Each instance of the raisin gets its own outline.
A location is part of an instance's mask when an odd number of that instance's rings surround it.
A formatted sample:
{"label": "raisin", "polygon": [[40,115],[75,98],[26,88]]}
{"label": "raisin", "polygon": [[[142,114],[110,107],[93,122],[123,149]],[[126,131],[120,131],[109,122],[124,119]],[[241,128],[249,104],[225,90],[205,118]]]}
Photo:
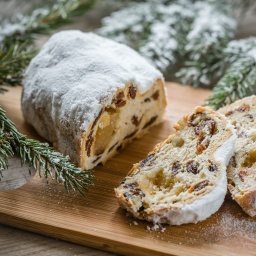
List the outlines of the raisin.
{"label": "raisin", "polygon": [[194,128],[195,132],[196,135],[200,135],[200,134],[205,127],[207,127],[207,131],[208,130],[210,135],[213,135],[215,131],[216,124],[214,120],[212,119],[208,119],[206,120],[202,120],[202,122],[201,122]]}
{"label": "raisin", "polygon": [[228,111],[225,115],[226,117],[231,115],[235,112],[231,110],[232,111]]}
{"label": "raisin", "polygon": [[213,119],[209,119],[205,121],[203,121],[203,123],[206,127],[207,126],[209,131],[211,135],[213,135],[215,131],[216,125],[215,121]]}
{"label": "raisin", "polygon": [[143,167],[147,164],[145,163],[147,163],[151,160],[152,160],[155,155],[154,153],[149,155],[148,154],[147,158],[143,159],[145,160],[140,161],[140,166]]}
{"label": "raisin", "polygon": [[118,143],[117,141],[114,145],[109,148],[108,153],[111,152]]}
{"label": "raisin", "polygon": [[198,126],[199,127],[195,128],[195,133],[198,135],[202,129],[206,126],[207,126],[211,134],[213,134],[215,130],[215,122],[214,120],[209,118],[206,114],[202,113],[197,113],[199,114],[194,114],[189,117],[188,122],[189,126],[193,126],[194,127]]}
{"label": "raisin", "polygon": [[191,114],[193,115],[189,116],[188,121],[188,126],[194,126],[197,125],[193,123],[193,121],[195,118],[195,114]]}
{"label": "raisin", "polygon": [[138,126],[140,122],[141,121],[139,121],[137,116],[133,115],[131,121],[132,121],[132,125],[133,124],[136,126]]}
{"label": "raisin", "polygon": [[249,117],[247,118],[253,119],[253,115],[251,114],[246,114],[245,117]]}
{"label": "raisin", "polygon": [[144,125],[142,129],[144,129],[148,127],[156,121],[157,117],[158,116],[155,116],[153,117]]}
{"label": "raisin", "polygon": [[121,91],[117,94],[116,99],[121,99],[125,97],[123,96],[125,96],[123,91]]}
{"label": "raisin", "polygon": [[235,109],[239,112],[243,112],[248,111],[250,110],[250,106],[246,104],[244,104],[244,105],[237,109]]}
{"label": "raisin", "polygon": [[246,173],[247,175],[246,171],[240,170],[238,174],[239,179],[243,182],[244,182],[244,177]]}
{"label": "raisin", "polygon": [[117,104],[124,104],[121,102],[126,102],[123,100],[124,96],[125,96],[123,91],[120,91],[112,101],[113,104],[114,102],[117,107]]}
{"label": "raisin", "polygon": [[247,170],[240,170],[238,175],[241,181],[244,182],[244,177],[247,176],[248,176],[248,174]]}
{"label": "raisin", "polygon": [[116,107],[120,108],[121,107],[125,106],[126,102],[125,100],[119,99],[115,102]]}
{"label": "raisin", "polygon": [[101,148],[95,151],[95,156],[99,156],[103,154],[105,150],[104,148]]}
{"label": "raisin", "polygon": [[129,193],[127,192],[126,191],[123,195],[128,203],[129,199],[133,196]]}
{"label": "raisin", "polygon": [[134,183],[126,184],[125,183],[124,188],[134,189],[138,187],[138,183],[136,182],[132,182]]}
{"label": "raisin", "polygon": [[159,90],[158,90],[155,92],[154,93],[151,97],[155,100],[158,100],[159,96]]}
{"label": "raisin", "polygon": [[138,188],[134,190],[130,190],[132,191],[134,195],[139,196],[142,198],[143,197],[145,197],[145,195],[142,191],[142,190]]}
{"label": "raisin", "polygon": [[202,113],[196,113],[198,114],[193,114],[189,116],[188,121],[188,125],[191,126],[195,127],[202,119]]}
{"label": "raisin", "polygon": [[211,137],[214,133],[216,128],[216,124],[214,120],[212,119],[205,119],[207,120],[202,120],[194,129],[195,133],[198,137],[197,146],[197,153],[200,154],[209,146],[210,142],[209,140],[207,141],[203,144],[200,144],[204,141],[206,134],[204,130],[205,130],[204,128],[206,127],[208,131],[208,133]]}
{"label": "raisin", "polygon": [[232,156],[230,160],[230,162],[232,166],[232,167],[236,168],[237,166],[237,164],[235,156]]}
{"label": "raisin", "polygon": [[209,184],[209,181],[207,180],[203,180],[205,181],[200,182],[190,189],[190,192],[194,191],[198,191],[201,190]]}
{"label": "raisin", "polygon": [[235,183],[232,179],[228,179],[228,184],[234,187],[237,185]]}
{"label": "raisin", "polygon": [[126,184],[123,186],[125,189],[129,189],[130,195],[131,198],[132,196],[133,195],[141,197],[139,198],[145,197],[145,195],[139,187],[138,189],[138,184],[137,182],[133,182],[129,184]]}
{"label": "raisin", "polygon": [[202,143],[205,138],[205,134],[202,132],[200,132],[198,136],[198,140],[197,143],[198,145]]}
{"label": "raisin", "polygon": [[133,132],[124,137],[124,139],[127,139],[132,137],[137,133],[138,129]]}
{"label": "raisin", "polygon": [[144,102],[150,102],[151,101],[150,98],[146,98],[145,97]]}
{"label": "raisin", "polygon": [[93,162],[95,164],[101,157],[102,156],[98,156]]}
{"label": "raisin", "polygon": [[145,207],[142,205],[138,210],[138,212],[144,211]]}
{"label": "raisin", "polygon": [[207,148],[209,144],[208,145],[204,145],[199,143],[197,146],[197,154],[202,154],[203,151]]}
{"label": "raisin", "polygon": [[116,151],[117,149],[118,152],[122,150],[122,144],[121,144],[117,147]]}
{"label": "raisin", "polygon": [[174,161],[171,172],[172,175],[176,175],[181,168],[180,162],[178,161],[176,161],[175,163]]}
{"label": "raisin", "polygon": [[136,97],[136,93],[137,91],[135,86],[130,86],[129,88],[129,92],[130,98],[134,99]]}
{"label": "raisin", "polygon": [[217,172],[218,170],[218,166],[211,161],[210,162],[209,160],[210,164],[208,168],[210,172]]}
{"label": "raisin", "polygon": [[193,160],[192,160],[188,162],[187,163],[186,165],[187,171],[188,172],[195,174],[198,174],[199,172],[198,168],[198,164]]}
{"label": "raisin", "polygon": [[[149,207],[148,203],[144,202],[143,201],[142,206],[138,209],[138,213],[139,212],[143,211]],[[154,204],[154,202],[151,203]]]}
{"label": "raisin", "polygon": [[85,144],[85,149],[87,152],[87,156],[90,157],[92,142],[93,144],[94,138],[92,136],[93,130],[92,130],[89,135]]}

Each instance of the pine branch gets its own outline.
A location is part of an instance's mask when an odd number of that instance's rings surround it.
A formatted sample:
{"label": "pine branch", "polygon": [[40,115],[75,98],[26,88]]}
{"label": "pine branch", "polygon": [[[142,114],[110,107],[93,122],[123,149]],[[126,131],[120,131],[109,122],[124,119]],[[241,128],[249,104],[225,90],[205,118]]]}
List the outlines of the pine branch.
{"label": "pine branch", "polygon": [[73,18],[80,16],[91,8],[95,2],[95,0],[59,0],[49,7],[39,8],[26,15],[21,14],[17,14],[12,17],[10,22],[5,22],[1,29],[2,33],[6,37],[11,37],[22,42],[29,41],[33,42],[34,36],[40,34],[46,34],[53,30],[70,23],[73,21]]}
{"label": "pine branch", "polygon": [[183,84],[188,84],[196,87],[201,86],[208,86],[221,77],[225,69],[222,62],[223,54],[223,50],[227,45],[229,41],[233,38],[236,31],[237,23],[234,14],[234,6],[229,0],[224,3],[214,1],[213,3],[201,2],[196,3],[194,6],[197,14],[190,31],[186,39],[188,43],[185,47],[186,60],[185,65],[176,75]]}
{"label": "pine branch", "polygon": [[111,16],[104,18],[102,22],[103,26],[98,31],[99,34],[128,45],[138,51],[160,70],[165,73],[172,69],[179,67],[183,60],[186,60],[185,66],[177,75],[184,83],[196,86],[210,84],[212,80],[220,77],[223,71],[222,62],[221,63],[223,49],[233,37],[236,31],[237,22],[234,12],[242,4],[241,0],[209,0],[205,1],[199,0],[163,0],[157,1],[152,0],[148,1],[139,1],[139,3],[133,3],[129,6],[111,14]]}
{"label": "pine branch", "polygon": [[255,93],[255,89],[256,81],[255,79],[256,75],[256,66],[254,58],[249,59],[245,58],[241,59],[230,66],[226,73],[217,84],[214,88],[212,94],[206,101],[206,105],[207,105],[215,109],[217,109],[221,107],[229,104],[237,100],[245,97]]}
{"label": "pine branch", "polygon": [[63,184],[68,192],[71,190],[78,190],[82,195],[87,188],[87,187],[93,185],[93,178],[92,171],[83,171],[70,162],[68,158],[50,148],[47,143],[42,143],[38,141],[26,138],[26,136],[18,132],[14,124],[7,118],[4,110],[0,107],[0,121],[1,125],[0,130],[0,181],[2,176],[2,171],[8,168],[8,157],[14,155],[14,153],[20,154],[22,166],[25,162],[29,163],[29,168],[34,167],[39,172],[39,176],[54,180],[59,184]]}
{"label": "pine branch", "polygon": [[130,6],[111,14],[111,16],[104,18],[102,22],[103,26],[98,31],[99,34],[128,45],[138,51],[154,65],[162,71],[165,72],[174,65],[182,54],[185,42],[185,38],[190,26],[190,24],[194,18],[190,0],[168,1],[160,0],[162,1],[149,1],[145,3],[134,3]]}
{"label": "pine branch", "polygon": [[[21,81],[23,77],[23,71],[37,51],[33,48],[33,43],[36,35],[49,33],[51,31],[59,27],[72,22],[74,18],[82,14],[91,8],[95,1],[96,0],[58,0],[57,3],[49,7],[37,9],[33,11],[28,15],[17,14],[12,17],[10,21],[5,21],[0,28],[0,84],[12,86],[21,84]],[[3,92],[1,87],[0,91]]]}
{"label": "pine branch", "polygon": [[256,78],[256,37],[252,38],[231,41],[228,46],[224,51],[223,63],[229,67],[223,76],[214,88],[212,94],[206,101],[206,105],[210,106],[215,109],[222,107],[244,97],[248,96],[256,92]]}
{"label": "pine branch", "polygon": [[21,84],[21,80],[23,76],[23,71],[29,63],[32,58],[33,58],[36,52],[32,47],[29,47],[27,42],[20,43],[19,41],[10,43],[9,40],[5,40],[3,45],[2,46],[0,54],[0,84],[3,85],[8,85],[12,86],[19,85]]}

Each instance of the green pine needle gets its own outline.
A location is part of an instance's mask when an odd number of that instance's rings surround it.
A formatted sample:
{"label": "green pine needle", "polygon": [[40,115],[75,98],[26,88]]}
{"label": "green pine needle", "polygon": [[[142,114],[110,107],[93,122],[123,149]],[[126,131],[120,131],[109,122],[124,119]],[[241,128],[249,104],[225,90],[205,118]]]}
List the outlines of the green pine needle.
{"label": "green pine needle", "polygon": [[[22,15],[18,15],[11,18],[11,23],[7,23],[0,28],[4,31],[11,31],[10,34],[6,34],[4,38],[0,37],[0,85],[7,85],[11,86],[20,85],[23,78],[23,73],[30,61],[34,56],[36,52],[34,45],[33,45],[36,35],[48,33],[57,28],[73,21],[73,19],[91,8],[96,0],[59,0],[54,4],[47,8],[36,9],[26,16]],[[68,158],[50,148],[47,143],[42,143],[38,141],[26,138],[26,136],[18,132],[15,126],[6,116],[4,110],[0,108],[0,180],[3,178],[3,170],[8,169],[8,157],[16,154],[20,156],[22,164],[29,163],[29,168],[34,167],[39,173],[39,177],[45,177],[47,180],[52,179],[59,183],[64,184],[67,191],[76,190],[83,194],[87,187],[93,185],[93,178],[92,171],[83,171],[70,162]],[[7,89],[0,87],[0,93],[4,93]]]}
{"label": "green pine needle", "polygon": [[[4,25],[0,29],[17,28],[9,30],[13,32],[7,35],[2,41],[0,39],[0,85],[4,85],[11,86],[20,85],[23,78],[23,74],[24,70],[34,56],[36,52],[35,48],[33,44],[37,35],[46,34],[64,25],[71,23],[74,19],[92,8],[92,7],[96,0],[59,0],[51,6],[34,10],[29,15],[22,15],[20,14],[12,17],[11,22]],[[1,87],[0,89],[0,93],[3,92]]]}
{"label": "green pine needle", "polygon": [[11,86],[20,85],[23,74],[24,69],[26,68],[30,61],[34,56],[36,52],[32,47],[29,47],[27,42],[22,43],[18,41],[15,42],[10,44],[9,40],[5,40],[2,46],[0,54],[0,84],[3,85],[7,85]]}
{"label": "green pine needle", "polygon": [[183,84],[191,85],[195,87],[205,86],[209,86],[223,75],[225,68],[222,61],[223,57],[223,50],[227,45],[229,41],[233,38],[236,31],[237,23],[234,13],[235,7],[233,2],[229,1],[213,1],[210,3],[198,3],[197,13],[198,13],[191,27],[191,30],[187,36],[187,44],[185,47],[185,51],[186,59],[184,67],[179,70],[176,75]]}
{"label": "green pine needle", "polygon": [[22,28],[17,29],[16,33],[11,34],[9,37],[13,38],[22,42],[29,41],[33,42],[35,36],[42,34],[47,34],[53,30],[65,25],[73,22],[75,17],[77,17],[83,14],[87,11],[90,10],[96,1],[94,0],[58,0],[50,6],[36,9],[27,15],[22,15],[20,14],[12,17],[10,25],[20,24]]}
{"label": "green pine needle", "polygon": [[77,167],[69,161],[69,159],[58,152],[54,151],[47,143],[43,143],[36,140],[26,138],[26,136],[18,132],[13,122],[12,122],[7,118],[4,110],[0,107],[0,181],[3,176],[2,171],[8,169],[8,157],[13,156],[15,152],[20,156],[22,165],[28,162],[30,168],[32,167],[39,172],[39,176],[46,178],[46,180],[50,179],[55,180],[56,183],[63,184],[68,192],[71,190],[78,190],[82,194],[86,191],[88,186],[92,186],[94,177],[91,171],[82,171],[82,169]]}
{"label": "green pine needle", "polygon": [[224,75],[216,85],[213,90],[212,95],[206,100],[206,104],[214,109],[217,109],[224,106],[234,102],[237,100],[253,94],[255,93],[256,77],[256,64],[254,58],[245,57],[238,60],[231,65]]}

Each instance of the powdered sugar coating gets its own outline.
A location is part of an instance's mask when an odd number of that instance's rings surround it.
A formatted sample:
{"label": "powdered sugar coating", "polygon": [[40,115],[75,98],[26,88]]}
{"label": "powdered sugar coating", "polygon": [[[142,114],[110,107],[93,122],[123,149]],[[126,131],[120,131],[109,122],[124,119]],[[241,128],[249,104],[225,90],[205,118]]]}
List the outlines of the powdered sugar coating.
{"label": "powdered sugar coating", "polygon": [[138,88],[139,92],[143,94],[151,88],[157,78],[162,78],[162,74],[149,64],[133,50],[126,46],[104,38],[92,33],[86,33],[75,31],[62,31],[52,36],[39,53],[31,62],[25,73],[25,78],[23,82],[23,93],[22,104],[24,116],[28,123],[32,124],[36,122],[35,118],[40,118],[35,112],[35,108],[49,115],[52,121],[49,125],[48,132],[46,128],[39,125],[35,127],[40,135],[48,139],[53,140],[50,129],[58,130],[61,123],[65,123],[69,130],[74,132],[73,136],[79,136],[87,131],[88,127],[95,120],[103,106],[111,105],[111,101],[118,88],[124,88],[127,83],[131,81]]}

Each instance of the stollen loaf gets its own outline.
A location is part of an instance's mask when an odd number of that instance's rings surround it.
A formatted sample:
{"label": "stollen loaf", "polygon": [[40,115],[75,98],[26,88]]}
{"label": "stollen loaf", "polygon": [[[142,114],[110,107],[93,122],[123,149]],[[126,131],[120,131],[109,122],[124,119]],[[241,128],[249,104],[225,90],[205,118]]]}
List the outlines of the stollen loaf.
{"label": "stollen loaf", "polygon": [[133,139],[142,136],[151,126],[160,122],[166,106],[166,100],[163,77],[161,73],[153,67],[137,53],[129,47],[104,38],[92,33],[85,33],[78,31],[62,31],[53,35],[31,62],[25,73],[23,84],[22,105],[23,114],[26,121],[33,126],[40,135],[52,143],[54,147],[63,154],[67,155],[83,169],[88,169],[92,168],[100,163],[104,164],[108,159],[114,155]]}

